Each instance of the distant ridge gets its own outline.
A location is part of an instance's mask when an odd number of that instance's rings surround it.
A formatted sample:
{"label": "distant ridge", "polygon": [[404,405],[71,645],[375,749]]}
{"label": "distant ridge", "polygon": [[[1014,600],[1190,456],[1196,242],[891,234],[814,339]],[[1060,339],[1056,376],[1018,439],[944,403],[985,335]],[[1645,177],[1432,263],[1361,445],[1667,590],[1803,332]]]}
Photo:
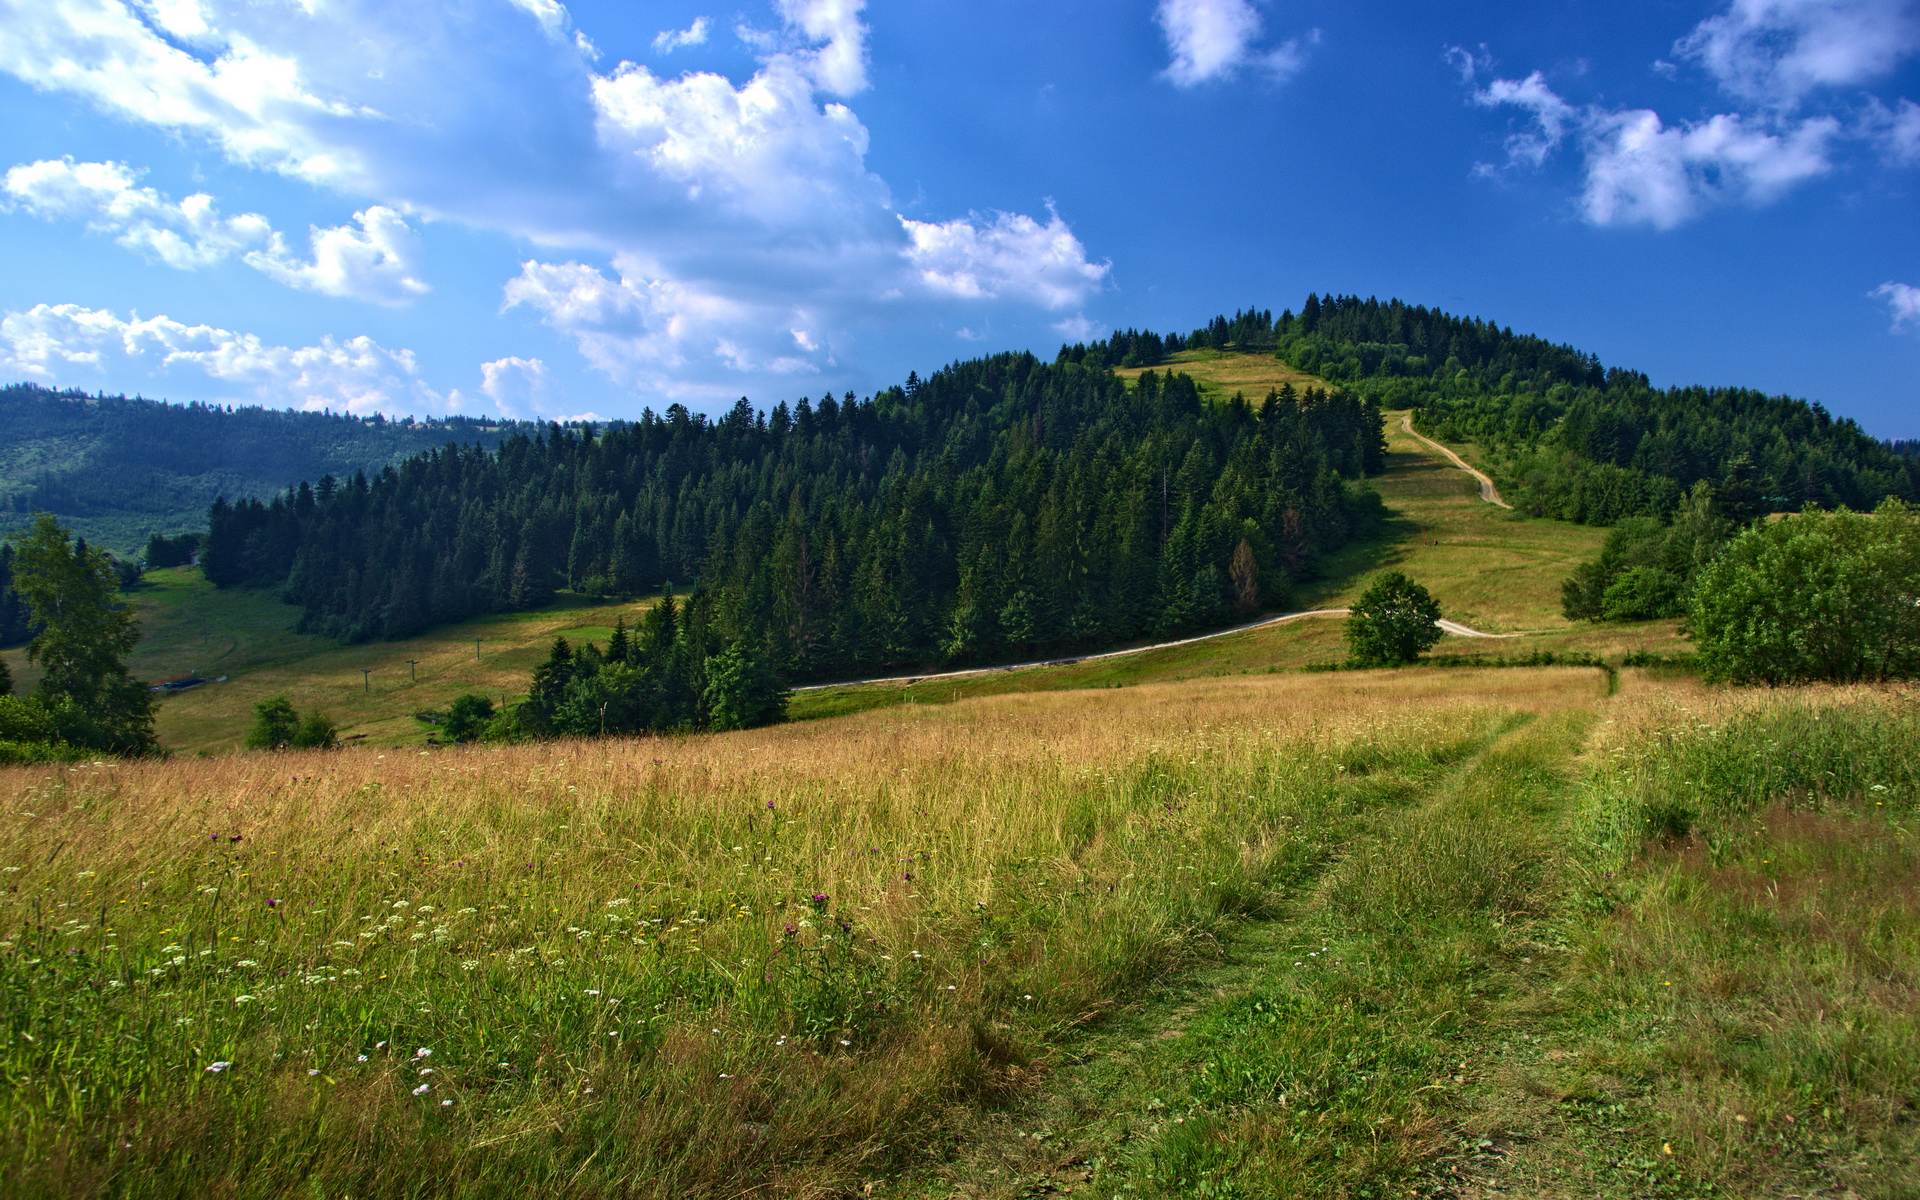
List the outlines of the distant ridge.
{"label": "distant ridge", "polygon": [[0,387],[0,532],[21,526],[34,511],[49,511],[82,535],[120,554],[134,554],[152,533],[173,534],[205,529],[207,509],[219,495],[237,499],[270,496],[298,480],[373,471],[450,442],[496,447],[517,425],[455,416],[421,423],[333,414],[199,404],[173,404],[143,398],[53,390],[29,383]]}

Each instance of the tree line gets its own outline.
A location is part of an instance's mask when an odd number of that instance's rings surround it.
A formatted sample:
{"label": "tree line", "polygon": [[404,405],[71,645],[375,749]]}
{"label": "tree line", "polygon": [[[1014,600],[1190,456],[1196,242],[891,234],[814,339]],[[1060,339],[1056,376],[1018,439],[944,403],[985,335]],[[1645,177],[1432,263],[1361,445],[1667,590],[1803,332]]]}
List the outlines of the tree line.
{"label": "tree line", "polygon": [[744,400],[714,421],[676,406],[629,424],[515,436],[495,450],[446,447],[369,476],[304,483],[271,501],[214,504],[203,563],[218,586],[274,586],[304,610],[303,628],[348,639],[401,636],[473,614],[538,606],[563,587],[600,594],[642,594],[673,580],[697,584],[686,608],[712,656],[741,643],[787,678],[829,678],[936,662],[977,662],[1205,628],[1286,599],[1291,584],[1378,516],[1379,498],[1359,481],[1384,466],[1383,418],[1364,398],[1317,389],[1213,406],[1186,375],[1148,372],[1131,384],[1104,368],[1009,353],[955,365],[866,399],[826,397],[758,411]]}

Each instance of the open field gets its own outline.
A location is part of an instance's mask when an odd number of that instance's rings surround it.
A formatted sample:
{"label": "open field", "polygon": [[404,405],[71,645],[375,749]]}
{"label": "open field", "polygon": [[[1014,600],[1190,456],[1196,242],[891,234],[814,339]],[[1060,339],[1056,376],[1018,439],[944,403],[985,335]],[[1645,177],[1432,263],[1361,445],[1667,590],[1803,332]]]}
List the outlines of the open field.
{"label": "open field", "polygon": [[[291,632],[299,612],[264,593],[213,590],[191,569],[155,572],[137,597],[147,634],[131,665],[141,678],[162,679],[197,671],[229,681],[161,699],[159,727],[163,744],[179,752],[224,751],[240,744],[257,700],[284,692],[301,711],[319,706],[349,735],[379,746],[419,745],[431,730],[411,714],[444,707],[464,691],[517,696],[554,636],[605,638],[620,615],[632,624],[651,602],[597,603],[565,596],[545,610],[480,618],[400,641],[350,646]],[[1575,564],[1596,554],[1606,531],[1506,513],[1478,500],[1471,480],[1405,434],[1397,414],[1389,414],[1387,473],[1375,480],[1393,517],[1379,538],[1349,547],[1322,564],[1321,576],[1298,589],[1297,607],[1340,607],[1354,599],[1373,570],[1402,569],[1431,589],[1449,617],[1490,632],[1526,632],[1526,638],[1490,642],[1449,638],[1436,653],[1469,656],[1584,653],[1614,658],[1633,652],[1684,653],[1675,621],[1622,625],[1572,625],[1559,614],[1559,585]],[[793,705],[796,718],[843,714],[895,703],[942,703],[966,697],[1025,691],[1094,688],[1285,669],[1339,660],[1344,653],[1339,622],[1315,620],[1104,662],[911,685],[860,686],[804,694]],[[1176,356],[1177,369],[1260,395],[1284,381],[1309,382],[1270,357],[1206,352]],[[29,686],[36,675],[16,649],[5,656],[17,681]]]}
{"label": "open field", "polygon": [[1237,391],[1251,404],[1260,404],[1269,390],[1277,390],[1282,384],[1291,383],[1299,393],[1311,387],[1332,391],[1332,386],[1320,378],[1295,370],[1267,354],[1246,354],[1208,349],[1183,351],[1168,357],[1164,363],[1152,368],[1120,368],[1115,373],[1124,379],[1135,380],[1147,370],[1189,374],[1200,387],[1203,396],[1218,400],[1229,400]]}
{"label": "open field", "polygon": [[[138,678],[157,681],[197,672],[210,680],[227,675],[228,681],[159,697],[157,727],[163,745],[176,752],[227,751],[238,748],[252,720],[252,705],[272,695],[285,694],[301,713],[318,707],[340,726],[343,734],[378,746],[419,745],[433,728],[412,718],[417,710],[443,710],[458,695],[476,691],[496,697],[524,695],[531,669],[543,660],[554,637],[606,639],[621,616],[631,627],[652,601],[598,602],[568,595],[539,611],[493,615],[440,627],[416,638],[353,645],[293,632],[300,611],[259,590],[219,590],[206,583],[196,567],[149,572],[148,587],[133,595],[142,615],[144,638],[128,665]],[[38,679],[21,649],[5,656],[17,682],[24,688]]]}
{"label": "open field", "polygon": [[0,771],[0,977],[11,1000],[0,1183],[8,1196],[288,1195],[1021,1196],[1043,1188],[1166,1197],[1453,1194],[1776,1195],[1837,1186],[1891,1198],[1918,1186],[1905,1113],[1920,1066],[1915,809],[1920,797],[1913,698],[1871,690],[1718,694],[1639,673],[1550,668],[1266,675],[963,700],[729,735],[505,748],[286,754]]}

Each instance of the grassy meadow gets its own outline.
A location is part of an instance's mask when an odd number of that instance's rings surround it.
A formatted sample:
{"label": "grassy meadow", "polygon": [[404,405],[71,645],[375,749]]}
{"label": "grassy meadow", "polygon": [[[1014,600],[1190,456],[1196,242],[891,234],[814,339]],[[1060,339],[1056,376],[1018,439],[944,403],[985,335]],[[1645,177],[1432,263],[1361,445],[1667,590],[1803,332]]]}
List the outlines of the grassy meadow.
{"label": "grassy meadow", "polygon": [[704,739],[398,753],[287,754],[6,772],[1,974],[14,1005],[3,1059],[8,1196],[165,1195],[216,1185],[234,1194],[407,1195],[420,1178],[453,1195],[538,1187],[575,1195],[836,1194],[881,1177],[915,1155],[949,1103],[988,1102],[1019,1086],[1062,1038],[1125,1002],[1142,983],[1208,957],[1227,924],[1267,910],[1365,820],[1528,715],[1592,702],[1599,673],[1573,670],[1231,680],[1068,695],[1018,696]]}
{"label": "grassy meadow", "polygon": [[[1518,638],[1443,640],[1441,670],[1307,672],[1343,657],[1341,621],[1316,618],[1100,662],[801,693],[788,725],[722,735],[426,749],[415,713],[467,691],[515,694],[554,636],[602,638],[646,604],[559,604],[352,648],[292,633],[294,611],[259,593],[217,593],[189,570],[150,576],[138,673],[231,678],[160,702],[166,760],[0,769],[1,1195],[8,1197],[571,1197],[1236,1198],[1832,1196],[1884,1200],[1920,1195],[1920,843],[1920,696],[1902,688],[1711,690],[1683,669],[1499,666],[1495,657],[1684,653],[1675,622],[1576,626],[1559,615],[1559,583],[1605,532],[1517,516],[1478,501],[1472,481],[1408,439],[1390,422],[1386,529],[1301,585],[1295,608],[1342,607],[1377,569],[1406,570],[1465,625]],[[232,754],[256,700],[282,692],[365,736],[337,753]],[[1179,365],[1223,387],[1261,395],[1287,372],[1256,356],[1200,356]]]}

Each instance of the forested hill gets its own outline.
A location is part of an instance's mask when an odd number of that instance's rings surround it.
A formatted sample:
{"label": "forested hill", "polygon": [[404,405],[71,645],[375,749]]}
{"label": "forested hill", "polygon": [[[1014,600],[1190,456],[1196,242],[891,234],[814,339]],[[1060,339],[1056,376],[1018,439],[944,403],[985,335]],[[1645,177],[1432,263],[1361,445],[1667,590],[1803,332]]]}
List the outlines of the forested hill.
{"label": "forested hill", "polygon": [[1889,495],[1920,501],[1920,458],[1873,438],[1848,419],[1836,419],[1820,405],[1737,387],[1653,388],[1641,372],[1604,368],[1594,356],[1498,326],[1396,301],[1310,296],[1299,314],[1248,310],[1183,336],[1130,332],[1067,352],[1084,361],[1146,366],[1182,349],[1211,348],[1273,354],[1299,370],[1338,382],[1390,409],[1415,407],[1423,430],[1447,440],[1475,443],[1525,512],[1605,525],[1627,516],[1669,514],[1694,484],[1711,482],[1729,516],[1798,508],[1810,503],[1865,509]]}
{"label": "forested hill", "polygon": [[207,571],[218,584],[277,584],[306,611],[307,628],[349,638],[396,636],[474,613],[539,605],[560,587],[625,594],[697,578],[701,590],[689,608],[719,641],[748,643],[793,678],[839,677],[898,666],[979,661],[1205,628],[1286,599],[1290,582],[1376,517],[1379,497],[1356,481],[1383,466],[1382,415],[1362,399],[1320,392],[1262,403],[1204,404],[1189,377],[1148,372],[1132,386],[1107,369],[1009,354],[959,364],[861,402],[851,395],[757,411],[744,402],[714,422],[677,407],[599,432],[556,429],[508,439],[497,451],[440,449],[332,489],[301,488],[268,504],[216,505],[211,519]]}
{"label": "forested hill", "polygon": [[449,441],[495,446],[506,434],[501,428],[459,418],[420,425],[315,413],[193,404],[177,405],[121,396],[95,396],[22,384],[0,388],[0,531],[23,525],[34,511],[49,511],[86,538],[126,556],[135,553],[151,533],[174,534],[204,529],[208,506],[220,495],[234,499],[271,496],[304,479],[377,470]]}

